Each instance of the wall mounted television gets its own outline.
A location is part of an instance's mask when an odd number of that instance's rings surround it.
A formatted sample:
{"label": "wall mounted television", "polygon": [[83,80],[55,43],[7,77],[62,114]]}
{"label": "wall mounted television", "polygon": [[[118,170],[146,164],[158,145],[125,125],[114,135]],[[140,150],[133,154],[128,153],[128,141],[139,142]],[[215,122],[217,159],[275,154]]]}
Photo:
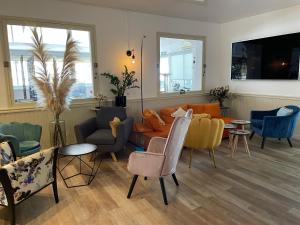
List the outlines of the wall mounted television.
{"label": "wall mounted television", "polygon": [[237,42],[232,44],[232,54],[231,77],[232,80],[245,80],[250,79],[273,80],[299,80],[299,68],[300,46],[300,33],[292,33],[294,34],[289,34],[252,40]]}

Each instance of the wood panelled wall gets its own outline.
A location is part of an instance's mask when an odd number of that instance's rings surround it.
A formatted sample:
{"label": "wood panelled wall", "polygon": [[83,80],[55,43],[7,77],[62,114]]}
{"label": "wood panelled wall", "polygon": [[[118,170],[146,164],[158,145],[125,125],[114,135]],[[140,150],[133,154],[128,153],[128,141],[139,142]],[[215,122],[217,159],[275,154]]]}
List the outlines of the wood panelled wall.
{"label": "wood panelled wall", "polygon": [[[0,111],[0,122],[3,123],[15,121],[18,122],[27,122],[35,124],[40,124],[43,128],[41,141],[43,148],[50,147],[50,122],[53,118],[51,112],[37,109],[33,110],[15,111]],[[70,111],[63,112],[62,118],[66,124],[66,128],[67,144],[76,143],[76,139],[74,133],[74,125],[86,120],[87,119],[95,116],[95,111],[91,110],[96,104],[85,104],[83,105],[77,105],[72,107]],[[150,108],[156,110],[158,110],[163,107],[170,106],[175,106],[179,104],[186,103],[194,103],[207,102],[208,100],[206,95],[185,95],[187,96],[173,97],[149,98],[144,100],[144,108]],[[134,117],[136,121],[140,120],[141,105],[139,100],[128,100],[127,107],[127,114]],[[107,105],[111,105],[111,102],[107,102]]]}

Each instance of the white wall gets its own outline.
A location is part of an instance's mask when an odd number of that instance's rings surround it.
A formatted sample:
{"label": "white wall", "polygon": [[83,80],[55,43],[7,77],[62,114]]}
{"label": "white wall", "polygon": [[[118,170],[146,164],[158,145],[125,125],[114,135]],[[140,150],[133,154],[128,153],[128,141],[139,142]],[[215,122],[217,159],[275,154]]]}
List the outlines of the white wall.
{"label": "white wall", "polygon": [[300,12],[300,6],[298,6],[255,16],[227,23],[221,25],[221,46],[220,59],[221,63],[220,68],[221,73],[219,78],[215,80],[215,85],[220,85],[229,84],[233,92],[242,93],[259,94],[268,95],[283,96],[300,97],[300,81],[262,81],[264,80],[254,81],[249,80],[243,81],[230,81],[231,65],[231,44],[238,41],[279,35],[289,33],[300,32],[300,22],[299,18]]}
{"label": "white wall", "polygon": [[[220,24],[193,21],[145,14],[133,12],[128,13],[125,11],[111,9],[56,1],[34,0],[19,1],[15,0],[0,0],[0,15],[23,17],[38,18],[67,22],[88,24],[92,24],[96,26],[97,48],[98,62],[100,66],[99,72],[110,71],[108,72],[120,73],[124,64],[128,64],[134,70],[139,74],[139,52],[141,38],[144,33],[147,37],[145,41],[144,60],[144,95],[146,98],[157,97],[158,90],[157,89],[157,32],[165,32],[194,35],[207,36],[207,51],[206,55],[207,67],[207,79],[205,83],[207,89],[213,87],[213,82],[212,77],[219,73],[219,69],[218,64],[220,44],[219,45],[220,29]],[[127,50],[127,19],[129,16],[130,34],[130,40],[132,47],[136,49],[137,57],[135,67],[132,67],[129,59],[124,52]],[[0,108],[7,107],[6,95],[7,91],[3,81],[5,75],[3,72],[3,64],[0,63]],[[108,83],[101,78],[99,83],[100,91],[106,95],[110,95]],[[128,98],[139,98],[139,90],[134,90],[129,93]],[[0,62],[4,61],[0,54]]]}

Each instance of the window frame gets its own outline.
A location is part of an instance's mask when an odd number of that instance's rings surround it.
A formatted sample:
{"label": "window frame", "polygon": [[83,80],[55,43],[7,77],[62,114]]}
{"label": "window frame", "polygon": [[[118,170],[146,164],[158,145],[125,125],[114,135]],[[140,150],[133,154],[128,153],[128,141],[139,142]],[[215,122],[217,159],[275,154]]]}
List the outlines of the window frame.
{"label": "window frame", "polygon": [[[96,32],[95,25],[74,23],[70,22],[66,22],[50,20],[31,18],[14,17],[4,16],[0,16],[0,30],[2,34],[0,38],[1,46],[3,49],[3,63],[9,62],[8,67],[4,65],[4,71],[5,79],[7,90],[8,104],[8,108],[37,108],[38,106],[37,102],[27,101],[29,102],[15,102],[13,85],[11,68],[10,61],[10,53],[9,49],[8,36],[7,25],[35,26],[40,27],[55,28],[68,29],[73,30],[86,31],[90,32],[90,36],[92,73],[93,91],[96,91],[98,62],[97,59],[96,48],[97,50],[96,41]],[[87,98],[83,99],[73,99],[71,105],[89,103],[95,99],[93,98]]]}
{"label": "window frame", "polygon": [[[157,85],[158,89],[157,90],[157,94],[159,97],[168,96],[182,96],[200,94],[204,94],[205,92],[205,87],[206,69],[207,65],[206,64],[206,36],[196,35],[177,34],[175,33],[157,32]],[[160,91],[160,42],[160,38],[167,38],[182,39],[186,39],[203,41],[202,62],[203,71],[202,72],[202,82],[201,89],[202,90],[185,92],[184,94],[180,94],[180,92],[173,92],[165,93]]]}

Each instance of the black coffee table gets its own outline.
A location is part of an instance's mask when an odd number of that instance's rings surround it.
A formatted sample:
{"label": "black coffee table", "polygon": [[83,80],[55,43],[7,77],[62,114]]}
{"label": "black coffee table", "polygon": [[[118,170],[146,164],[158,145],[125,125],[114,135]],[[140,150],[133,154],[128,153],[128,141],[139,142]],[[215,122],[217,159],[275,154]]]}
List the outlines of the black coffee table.
{"label": "black coffee table", "polygon": [[[60,148],[59,150],[59,154],[60,156],[58,162],[58,170],[66,186],[66,187],[71,188],[75,187],[86,186],[90,184],[92,182],[96,175],[100,166],[101,162],[101,160],[96,166],[96,161],[97,147],[96,145],[84,143],[85,144],[78,144],[68,145]],[[63,171],[74,159],[78,159],[79,161],[79,172],[73,175],[66,177],[64,177],[62,173]],[[88,179],[86,183],[77,185],[68,185],[67,180],[77,176],[79,176],[79,175],[88,177]],[[92,166],[87,162],[84,161],[81,157],[88,154],[95,154],[92,160]],[[70,161],[61,169],[60,170],[59,163],[61,159],[66,157],[72,157]],[[83,165],[90,170],[90,173],[83,173],[82,170],[82,165]]]}

